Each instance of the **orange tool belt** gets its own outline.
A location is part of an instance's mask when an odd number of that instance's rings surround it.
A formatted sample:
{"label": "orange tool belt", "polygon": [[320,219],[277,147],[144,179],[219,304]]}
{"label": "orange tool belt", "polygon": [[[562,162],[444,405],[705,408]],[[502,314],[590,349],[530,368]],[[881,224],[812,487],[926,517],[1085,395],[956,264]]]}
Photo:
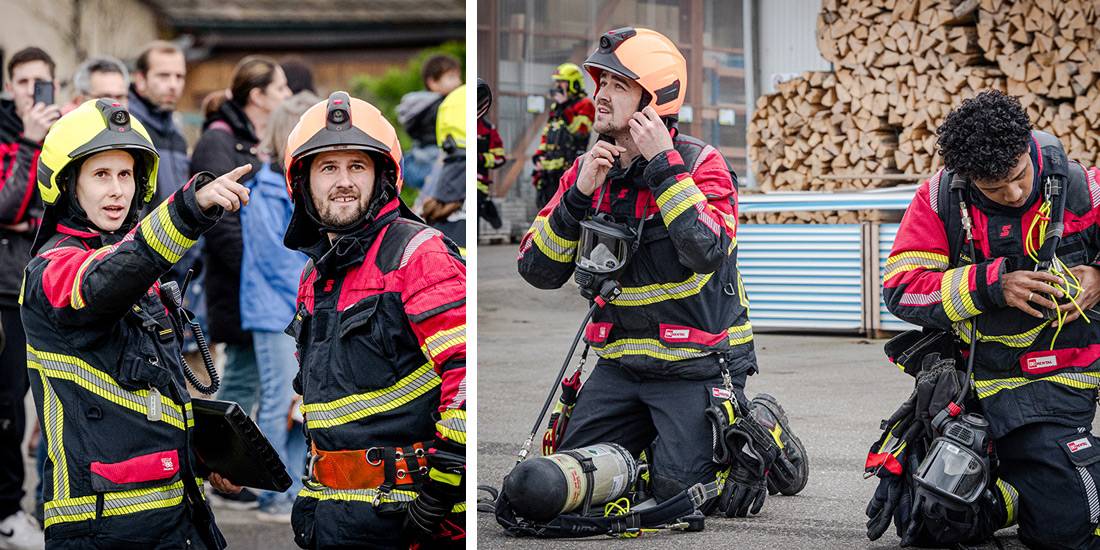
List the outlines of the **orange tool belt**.
{"label": "orange tool belt", "polygon": [[311,443],[311,457],[308,475],[313,480],[332,489],[373,489],[385,486],[391,489],[396,487],[417,484],[428,476],[427,449],[423,443],[418,442],[405,447],[373,447],[363,450],[351,450],[329,451],[317,449],[315,443]]}

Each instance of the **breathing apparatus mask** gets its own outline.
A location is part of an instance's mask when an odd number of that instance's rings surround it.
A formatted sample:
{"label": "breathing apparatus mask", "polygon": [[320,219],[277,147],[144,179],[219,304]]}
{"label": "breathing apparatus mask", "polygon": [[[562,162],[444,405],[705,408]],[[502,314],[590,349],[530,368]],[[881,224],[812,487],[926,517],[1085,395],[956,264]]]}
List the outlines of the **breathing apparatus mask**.
{"label": "breathing apparatus mask", "polygon": [[992,451],[992,440],[989,435],[989,423],[982,416],[975,414],[966,414],[959,417],[943,416],[937,429],[943,434],[934,439],[929,452],[914,474],[914,479],[919,489],[924,489],[960,505],[971,505],[978,499],[990,482],[990,458]]}
{"label": "breathing apparatus mask", "polygon": [[575,263],[576,267],[574,278],[580,289],[581,295],[587,299],[593,300],[606,292],[605,288],[610,282],[617,287],[617,278],[622,272],[639,245],[642,220],[636,230],[625,224],[616,222],[608,214],[599,213],[579,223],[581,228]]}

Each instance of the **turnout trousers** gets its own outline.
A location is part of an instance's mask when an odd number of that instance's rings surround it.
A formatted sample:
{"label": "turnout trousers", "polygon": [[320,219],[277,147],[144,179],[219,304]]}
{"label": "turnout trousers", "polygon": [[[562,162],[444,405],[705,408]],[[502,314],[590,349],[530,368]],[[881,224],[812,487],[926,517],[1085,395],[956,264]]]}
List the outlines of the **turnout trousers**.
{"label": "turnout trousers", "polygon": [[[576,406],[567,425],[559,450],[569,450],[600,443],[614,443],[622,446],[635,456],[651,447],[650,472],[654,493],[658,500],[668,499],[692,484],[714,481],[722,466],[713,461],[713,443],[711,426],[703,411],[719,400],[714,389],[723,387],[722,377],[718,376],[702,380],[670,379],[642,379],[612,360],[600,359],[581,389]],[[732,374],[733,391],[746,411],[748,407],[743,391],[747,373]]]}

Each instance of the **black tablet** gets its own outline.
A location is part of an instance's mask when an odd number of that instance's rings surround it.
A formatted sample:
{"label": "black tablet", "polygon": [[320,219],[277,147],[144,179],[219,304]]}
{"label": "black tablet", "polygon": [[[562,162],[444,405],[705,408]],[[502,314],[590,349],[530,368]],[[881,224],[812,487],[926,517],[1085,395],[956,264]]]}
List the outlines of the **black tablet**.
{"label": "black tablet", "polygon": [[208,471],[217,472],[234,484],[258,489],[282,492],[291,486],[291,479],[277,453],[255,424],[235,402],[203,399],[192,399],[195,421],[193,437],[194,450],[201,464]]}

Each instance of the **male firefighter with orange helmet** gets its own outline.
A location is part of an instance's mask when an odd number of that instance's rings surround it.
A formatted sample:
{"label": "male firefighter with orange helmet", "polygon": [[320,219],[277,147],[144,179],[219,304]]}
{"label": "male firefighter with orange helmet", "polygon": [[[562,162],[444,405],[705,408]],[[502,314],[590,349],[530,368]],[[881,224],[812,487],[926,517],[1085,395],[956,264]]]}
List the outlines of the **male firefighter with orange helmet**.
{"label": "male firefighter with orange helmet", "polygon": [[300,369],[293,386],[303,397],[302,409],[309,448],[308,478],[294,505],[292,520],[296,543],[305,548],[461,547],[464,543],[465,403],[465,267],[455,246],[437,231],[420,223],[399,200],[401,149],[394,129],[375,107],[337,91],[305,112],[288,138],[285,161],[288,189],[296,205],[283,243],[310,256],[300,281],[297,312],[287,331],[297,339]]}
{"label": "male firefighter with orange helmet", "polygon": [[[194,418],[185,378],[195,379],[182,362],[178,295],[157,282],[226,211],[235,211],[248,202],[249,190],[235,181],[250,170],[244,165],[219,178],[201,172],[138,222],[139,213],[155,195],[159,158],[146,129],[119,104],[102,99],[86,102],[54,123],[44,141],[38,167],[38,188],[46,211],[26,270],[20,300],[27,338],[27,363],[47,455],[43,473],[45,539],[49,548],[225,548],[225,542],[203,497],[192,446]],[[223,491],[232,489],[224,479],[212,475],[211,482]]]}
{"label": "male firefighter with orange helmet", "polygon": [[534,169],[532,182],[537,191],[537,207],[541,210],[556,192],[563,173],[587,147],[595,109],[592,101],[586,96],[582,70],[574,63],[565,63],[558,66],[552,77],[555,85],[550,90],[551,99],[555,102],[551,105],[548,121],[543,129],[540,144],[533,157]]}
{"label": "male firefighter with orange helmet", "polygon": [[594,128],[601,138],[567,170],[558,189],[520,244],[519,272],[533,286],[545,289],[561,287],[575,271],[582,288],[591,276],[585,261],[597,258],[595,252],[584,248],[594,224],[618,227],[617,234],[630,236],[619,249],[631,252],[613,282],[620,287],[618,297],[602,295],[583,339],[600,358],[581,390],[558,447],[564,451],[599,443],[616,443],[636,455],[652,446],[649,469],[653,494],[662,501],[697,483],[718,482],[720,494],[703,509],[741,518],[758,512],[768,491],[794,495],[804,487],[808,475],[806,451],[790,429],[784,411],[773,397],[761,394],[750,402],[744,393],[746,378],[757,371],[748,304],[736,263],[737,192],[731,168],[715,147],[676,131],[676,118],[686,95],[687,69],[683,56],[667,37],[646,28],[623,28],[605,33],[584,66],[596,83]]}

